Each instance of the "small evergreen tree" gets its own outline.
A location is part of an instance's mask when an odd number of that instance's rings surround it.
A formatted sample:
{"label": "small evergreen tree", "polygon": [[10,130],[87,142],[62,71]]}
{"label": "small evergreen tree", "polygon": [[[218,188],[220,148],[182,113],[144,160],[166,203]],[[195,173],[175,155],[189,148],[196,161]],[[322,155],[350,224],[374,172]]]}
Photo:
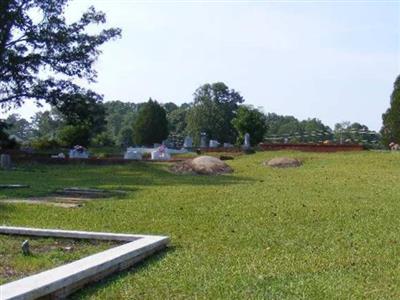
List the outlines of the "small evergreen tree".
{"label": "small evergreen tree", "polygon": [[135,122],[133,130],[134,132],[134,140],[136,144],[141,145],[151,145],[154,143],[160,143],[167,138],[168,134],[168,122],[166,117],[166,113],[163,107],[155,101],[150,98],[148,102],[143,105],[139,111],[139,114]]}
{"label": "small evergreen tree", "polygon": [[382,116],[383,122],[383,126],[381,130],[382,137],[382,141],[385,146],[388,146],[389,143],[394,142],[400,144],[400,74],[396,80],[394,84],[394,88],[393,92],[391,96],[390,107]]}

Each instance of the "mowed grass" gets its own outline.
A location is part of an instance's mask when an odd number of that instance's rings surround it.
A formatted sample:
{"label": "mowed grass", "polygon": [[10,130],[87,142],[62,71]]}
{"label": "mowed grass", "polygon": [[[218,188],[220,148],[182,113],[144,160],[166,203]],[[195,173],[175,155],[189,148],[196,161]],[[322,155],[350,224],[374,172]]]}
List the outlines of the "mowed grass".
{"label": "mowed grass", "polygon": [[[293,152],[265,152],[242,157],[228,162],[236,171],[232,174],[214,177],[196,176],[180,176],[167,173],[167,164],[137,163],[121,166],[20,166],[18,170],[10,172],[0,172],[0,182],[30,184],[31,189],[1,190],[3,198],[44,195],[62,187],[76,186],[129,190],[127,198],[92,201],[81,208],[71,209],[44,206],[0,204],[0,222],[9,225],[116,232],[160,234],[169,235],[172,241],[170,248],[132,270],[115,276],[106,281],[85,289],[73,297],[80,299],[310,299],[345,298],[400,299],[400,153],[372,152],[321,154]],[[304,165],[297,169],[271,169],[262,165],[262,161],[277,156],[288,156],[303,159]]]}

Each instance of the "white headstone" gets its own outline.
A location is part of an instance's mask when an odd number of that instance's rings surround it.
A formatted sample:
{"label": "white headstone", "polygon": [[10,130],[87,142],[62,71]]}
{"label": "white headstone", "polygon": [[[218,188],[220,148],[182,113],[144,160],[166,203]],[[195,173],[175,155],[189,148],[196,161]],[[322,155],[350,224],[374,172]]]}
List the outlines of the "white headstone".
{"label": "white headstone", "polygon": [[133,148],[128,148],[124,155],[124,159],[129,160],[142,160],[142,156],[141,152],[140,152]]}
{"label": "white headstone", "polygon": [[74,148],[69,151],[69,157],[73,159],[85,159],[89,158],[89,154],[85,148],[80,146],[75,146]]}
{"label": "white headstone", "polygon": [[159,147],[160,148],[156,150],[151,152],[151,159],[154,160],[169,160],[171,159],[171,155],[168,153],[168,149],[164,146],[163,145]]}

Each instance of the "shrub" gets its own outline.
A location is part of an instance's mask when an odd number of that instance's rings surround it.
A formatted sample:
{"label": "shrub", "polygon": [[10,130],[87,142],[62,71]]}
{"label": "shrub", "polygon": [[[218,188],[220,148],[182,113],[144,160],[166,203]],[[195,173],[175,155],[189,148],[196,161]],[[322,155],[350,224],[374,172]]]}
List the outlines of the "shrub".
{"label": "shrub", "polygon": [[110,135],[106,132],[103,132],[96,135],[96,136],[92,138],[91,143],[91,145],[98,147],[103,147],[114,146],[114,142]]}
{"label": "shrub", "polygon": [[30,144],[31,147],[36,150],[49,150],[53,149],[58,148],[60,147],[59,143],[56,140],[44,137],[42,138],[38,138],[31,141]]}
{"label": "shrub", "polygon": [[58,137],[61,145],[65,147],[72,147],[76,145],[79,145],[87,147],[89,143],[90,137],[90,131],[88,127],[81,125],[73,126],[75,125],[67,125],[60,130],[58,134]]}

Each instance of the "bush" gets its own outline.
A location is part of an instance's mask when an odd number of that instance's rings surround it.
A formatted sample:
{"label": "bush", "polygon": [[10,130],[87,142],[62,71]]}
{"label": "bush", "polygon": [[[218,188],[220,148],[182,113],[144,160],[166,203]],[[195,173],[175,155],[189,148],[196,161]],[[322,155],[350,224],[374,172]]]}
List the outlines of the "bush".
{"label": "bush", "polygon": [[30,146],[35,150],[49,150],[59,148],[60,146],[58,142],[58,141],[44,137],[45,138],[39,138],[35,139],[30,142]]}
{"label": "bush", "polygon": [[103,147],[114,146],[114,142],[110,135],[106,132],[103,132],[96,135],[96,136],[92,138],[91,143],[91,145],[98,147]]}
{"label": "bush", "polygon": [[243,153],[248,155],[253,154],[255,154],[256,153],[254,149],[252,148],[247,148],[243,150]]}
{"label": "bush", "polygon": [[75,126],[71,125],[67,125],[60,130],[58,134],[58,137],[61,145],[65,147],[72,147],[76,145],[87,147],[89,143],[90,137],[90,131],[88,127],[81,125]]}
{"label": "bush", "polygon": [[6,131],[9,127],[9,124],[7,124],[4,122],[0,120],[0,149],[14,149],[18,147],[18,144],[16,140],[10,137]]}

